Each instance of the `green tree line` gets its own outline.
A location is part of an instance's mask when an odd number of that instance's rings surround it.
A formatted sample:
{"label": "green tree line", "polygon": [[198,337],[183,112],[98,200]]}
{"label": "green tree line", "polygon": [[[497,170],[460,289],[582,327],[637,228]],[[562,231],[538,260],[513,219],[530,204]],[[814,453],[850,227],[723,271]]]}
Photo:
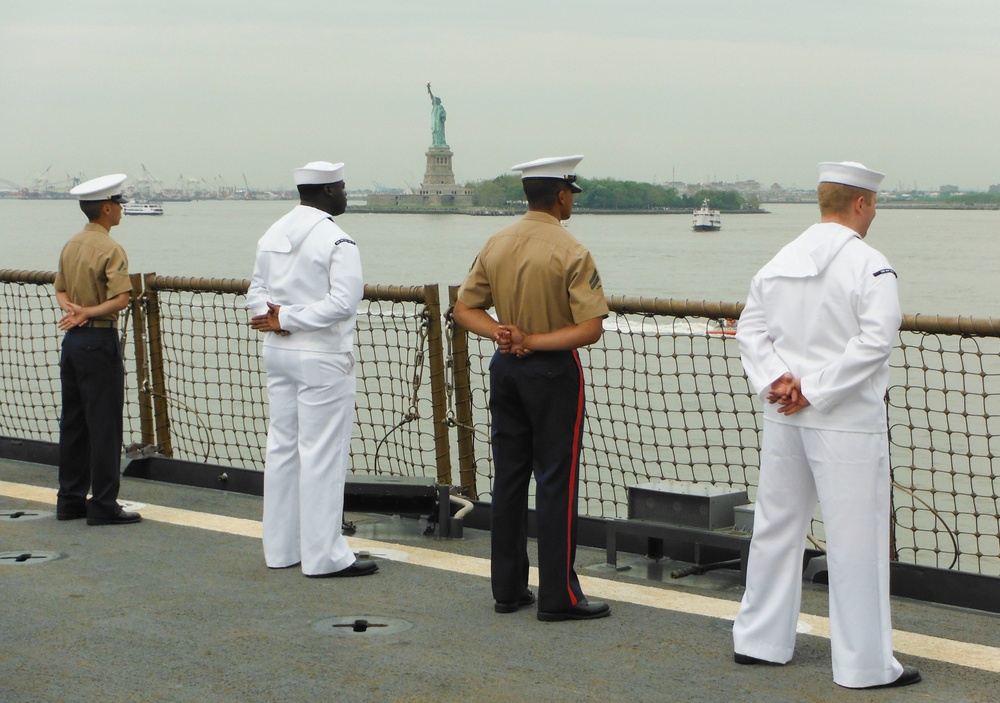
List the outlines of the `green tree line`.
{"label": "green tree line", "polygon": [[974,192],[972,193],[941,193],[934,197],[926,196],[918,198],[912,196],[908,199],[912,201],[917,200],[923,202],[935,202],[947,205],[977,207],[1000,206],[1000,193]]}
{"label": "green tree line", "polygon": [[[724,210],[737,210],[743,208],[746,201],[737,191],[704,189],[692,194],[679,194],[676,188],[648,183],[610,179],[581,179],[577,180],[583,191],[575,197],[575,206],[582,209],[611,210],[693,209],[699,207],[704,199],[710,199],[712,208]],[[524,195],[519,176],[505,175],[493,179],[469,184],[474,190],[474,204],[479,207],[496,208],[520,208],[524,206]]]}

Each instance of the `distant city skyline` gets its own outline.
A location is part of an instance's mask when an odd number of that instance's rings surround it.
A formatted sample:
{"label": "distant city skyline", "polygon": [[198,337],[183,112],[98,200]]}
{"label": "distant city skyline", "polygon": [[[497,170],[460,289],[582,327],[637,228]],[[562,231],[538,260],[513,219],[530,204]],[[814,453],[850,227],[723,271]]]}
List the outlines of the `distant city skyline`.
{"label": "distant city skyline", "polygon": [[764,5],[733,0],[705,0],[699,3],[578,0],[571,5],[510,0],[502,4],[378,0],[368,3],[318,3],[307,0],[135,3],[124,8],[111,0],[5,1],[0,8],[0,179],[26,187],[50,166],[49,181],[123,171],[136,180],[143,165],[166,185],[185,177],[255,189],[289,189],[292,169],[315,158],[345,161],[349,189],[419,186],[431,137],[428,81],[447,110],[447,133],[457,180],[467,183],[506,174],[510,165],[541,156],[583,153],[580,176],[664,183],[752,180],[797,189],[812,189],[818,160],[857,160],[886,173],[885,189],[934,191],[946,184],[981,192],[1000,182],[1000,142],[995,138],[996,76],[1000,74],[1000,4],[992,0],[882,0],[846,0],[835,5],[778,0]]}
{"label": "distant city skyline", "polygon": [[[162,179],[141,167],[133,171],[123,170],[129,177],[125,184],[126,190],[148,192],[176,191],[205,192],[223,190],[233,192],[295,192],[290,175],[283,184],[252,183],[241,174],[233,182],[219,175],[209,180],[184,173],[175,180]],[[20,184],[0,174],[0,193],[14,189],[26,190],[46,184],[49,189],[66,192],[71,186],[100,174],[66,174],[60,179],[57,174],[43,172]],[[765,182],[753,177],[742,177],[738,180],[700,181],[639,181],[667,187],[675,187],[679,189],[703,186],[734,187],[739,191],[751,189],[735,187],[757,182],[762,192],[776,186],[785,191],[815,191],[815,184],[804,186],[787,186],[780,182]],[[954,184],[943,183],[926,187],[910,186],[902,183],[892,184],[885,180],[882,185],[881,192],[909,193],[914,192],[932,193],[939,192],[981,192],[996,191],[1000,186],[993,184],[981,189],[973,188],[963,188]],[[347,191],[352,193],[405,191],[411,187],[416,191],[416,184],[394,183],[388,178],[378,178],[370,185],[349,185]],[[640,180],[612,175],[595,177],[579,174],[581,182],[596,178],[629,181]],[[516,175],[511,172],[466,182],[470,184],[504,175]]]}

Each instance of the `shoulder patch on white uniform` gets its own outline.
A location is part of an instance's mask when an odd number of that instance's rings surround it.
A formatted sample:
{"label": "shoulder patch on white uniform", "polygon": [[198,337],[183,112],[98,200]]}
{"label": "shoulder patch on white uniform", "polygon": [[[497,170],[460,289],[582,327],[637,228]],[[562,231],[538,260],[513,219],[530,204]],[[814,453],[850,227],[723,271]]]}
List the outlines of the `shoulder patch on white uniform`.
{"label": "shoulder patch on white uniform", "polygon": [[873,273],[874,278],[884,274],[891,274],[898,278],[898,274],[894,270],[890,268],[885,268],[880,270]]}
{"label": "shoulder patch on white uniform", "polygon": [[345,237],[338,240],[334,244],[338,246],[343,243],[351,244],[356,246],[356,242],[349,238]]}

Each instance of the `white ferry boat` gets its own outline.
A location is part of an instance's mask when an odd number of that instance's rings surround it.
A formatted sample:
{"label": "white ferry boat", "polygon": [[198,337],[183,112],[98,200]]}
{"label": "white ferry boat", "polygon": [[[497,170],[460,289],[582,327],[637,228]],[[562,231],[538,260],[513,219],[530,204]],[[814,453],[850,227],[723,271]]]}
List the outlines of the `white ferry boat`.
{"label": "white ferry boat", "polygon": [[720,230],[722,225],[720,211],[709,208],[710,201],[706,197],[703,201],[701,208],[693,212],[693,227],[694,231],[716,231]]}
{"label": "white ferry boat", "polygon": [[162,204],[156,202],[140,201],[133,201],[123,205],[123,213],[126,215],[140,215],[161,216],[164,214]]}

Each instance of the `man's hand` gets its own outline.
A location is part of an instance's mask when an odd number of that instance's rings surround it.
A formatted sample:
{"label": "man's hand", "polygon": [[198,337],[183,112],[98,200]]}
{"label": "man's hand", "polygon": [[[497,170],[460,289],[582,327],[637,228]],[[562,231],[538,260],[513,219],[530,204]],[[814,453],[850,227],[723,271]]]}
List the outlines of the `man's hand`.
{"label": "man's hand", "polygon": [[794,378],[790,373],[785,373],[771,384],[767,397],[767,401],[772,404],[779,403],[778,413],[788,416],[794,414],[810,405],[809,401],[801,394],[801,379]]}
{"label": "man's hand", "polygon": [[249,323],[250,327],[258,331],[265,332],[274,332],[282,336],[286,336],[291,333],[281,328],[279,317],[280,306],[271,302],[267,302],[268,309],[266,313],[252,317]]}
{"label": "man's hand", "polygon": [[505,354],[510,352],[511,342],[511,336],[510,331],[502,326],[500,326],[493,338],[493,340],[501,353]]}
{"label": "man's hand", "polygon": [[86,313],[83,307],[67,300],[63,301],[62,308],[65,314],[58,322],[58,327],[63,331],[86,324],[89,318]]}
{"label": "man's hand", "polygon": [[512,353],[522,358],[533,353],[526,345],[527,336],[515,325],[500,325],[497,337],[497,342],[501,353]]}
{"label": "man's hand", "polygon": [[787,398],[789,392],[793,386],[794,378],[790,372],[786,372],[772,383],[766,398],[768,403],[773,404]]}

